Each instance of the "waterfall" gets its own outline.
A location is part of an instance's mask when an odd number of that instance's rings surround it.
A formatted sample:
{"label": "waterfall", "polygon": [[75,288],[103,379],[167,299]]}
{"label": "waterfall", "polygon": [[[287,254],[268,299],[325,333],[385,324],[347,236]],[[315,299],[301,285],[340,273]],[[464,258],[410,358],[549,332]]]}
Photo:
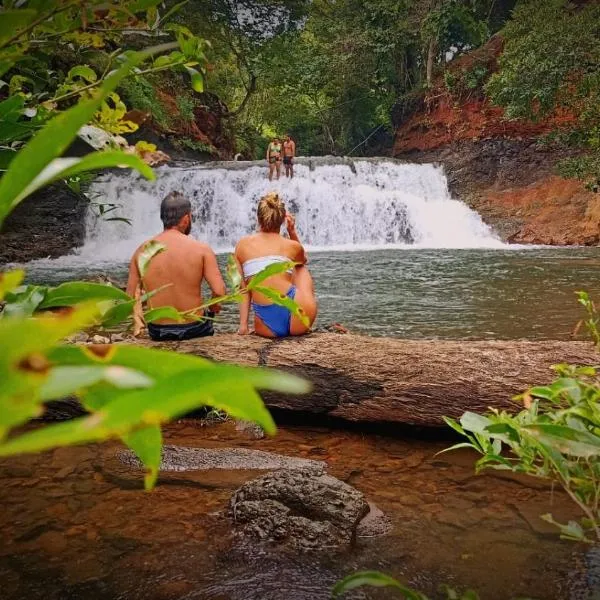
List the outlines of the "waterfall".
{"label": "waterfall", "polygon": [[443,169],[435,165],[408,164],[388,159],[303,159],[296,161],[294,178],[270,182],[266,179],[267,168],[263,162],[209,163],[184,167],[163,167],[156,169],[157,181],[148,183],[133,172],[104,174],[92,184],[90,195],[96,203],[121,205],[107,215],[129,219],[132,225],[100,217],[90,208],[86,225],[86,240],[80,256],[106,260],[122,260],[129,257],[138,244],[163,229],[158,215],[160,200],[172,190],[179,190],[191,199],[193,210],[193,236],[208,243],[217,251],[230,251],[241,237],[256,230],[256,205],[261,196],[272,189],[279,192],[290,211],[295,214],[300,238],[309,249],[350,249],[384,247],[418,247],[441,248],[495,247],[502,245],[476,213],[450,195]]}

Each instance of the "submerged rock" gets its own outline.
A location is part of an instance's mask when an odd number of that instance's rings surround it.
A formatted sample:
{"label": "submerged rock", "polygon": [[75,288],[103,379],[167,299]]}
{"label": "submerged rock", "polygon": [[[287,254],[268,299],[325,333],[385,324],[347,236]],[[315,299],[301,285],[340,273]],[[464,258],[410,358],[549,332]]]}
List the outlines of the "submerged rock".
{"label": "submerged rock", "polygon": [[[160,471],[189,471],[214,469],[243,470],[254,470],[299,469],[312,474],[322,474],[325,469],[325,463],[321,461],[286,456],[264,451],[240,448],[195,448],[166,445],[163,449],[162,461],[160,467]],[[128,450],[118,451],[117,456],[122,463],[142,469],[141,463],[134,453]]]}
{"label": "submerged rock", "polygon": [[347,545],[354,540],[359,523],[369,512],[369,506],[362,493],[334,477],[305,470],[296,471],[282,470],[248,482],[235,492],[231,500],[231,512],[235,523],[237,539],[252,541],[264,541],[282,543],[299,550],[319,549]]}

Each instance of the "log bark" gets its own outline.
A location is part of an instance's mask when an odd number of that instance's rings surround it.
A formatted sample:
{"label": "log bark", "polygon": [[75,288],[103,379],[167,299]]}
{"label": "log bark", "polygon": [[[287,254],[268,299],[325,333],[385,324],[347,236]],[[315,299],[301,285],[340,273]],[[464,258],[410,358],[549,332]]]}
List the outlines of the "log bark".
{"label": "log bark", "polygon": [[[185,353],[252,366],[265,366],[289,371],[313,382],[313,392],[304,396],[297,396],[262,393],[268,407],[337,417],[351,421],[398,423],[425,426],[443,426],[442,416],[458,417],[466,410],[485,412],[490,407],[517,411],[520,406],[510,399],[530,386],[549,383],[553,377],[551,365],[564,362],[582,365],[592,365],[598,363],[598,355],[591,344],[582,342],[542,341],[418,341],[325,333],[317,333],[297,338],[269,340],[256,337],[225,334],[209,338],[159,345]],[[139,343],[150,346],[160,346],[144,339]]]}

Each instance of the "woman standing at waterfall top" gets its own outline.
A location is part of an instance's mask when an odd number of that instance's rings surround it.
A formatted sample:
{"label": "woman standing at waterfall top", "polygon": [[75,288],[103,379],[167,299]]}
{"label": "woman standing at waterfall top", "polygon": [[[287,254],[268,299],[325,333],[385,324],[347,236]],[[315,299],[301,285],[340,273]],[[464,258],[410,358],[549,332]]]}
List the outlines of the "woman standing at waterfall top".
{"label": "woman standing at waterfall top", "polygon": [[276,174],[276,179],[279,181],[281,169],[281,158],[282,148],[280,140],[278,138],[274,138],[268,145],[266,158],[269,165],[269,172],[268,177],[271,182],[274,171]]}
{"label": "woman standing at waterfall top", "polygon": [[[263,197],[258,204],[257,215],[259,232],[241,239],[236,246],[235,257],[238,268],[246,284],[256,275],[268,266],[279,263],[294,262],[299,264],[287,271],[270,277],[260,285],[268,287],[295,301],[309,321],[307,325],[293,315],[287,308],[271,303],[268,297],[254,290],[244,295],[244,300],[240,306],[240,327],[237,333],[244,335],[249,333],[250,305],[254,310],[255,315],[254,324],[256,334],[270,338],[304,334],[309,331],[317,315],[317,305],[312,277],[306,265],[307,259],[304,249],[298,238],[294,219],[286,210],[283,202],[277,193],[271,192]],[[289,235],[289,239],[281,235],[280,231],[284,221]]]}

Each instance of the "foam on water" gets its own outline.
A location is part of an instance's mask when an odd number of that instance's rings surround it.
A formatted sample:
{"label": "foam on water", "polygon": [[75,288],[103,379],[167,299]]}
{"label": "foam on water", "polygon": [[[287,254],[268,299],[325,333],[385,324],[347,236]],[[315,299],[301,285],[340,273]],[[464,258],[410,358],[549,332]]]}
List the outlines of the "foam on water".
{"label": "foam on water", "polygon": [[476,213],[461,202],[451,198],[442,168],[432,165],[405,164],[390,160],[332,160],[305,159],[296,165],[294,180],[267,181],[265,164],[260,162],[202,165],[191,167],[164,167],[157,169],[157,182],[147,182],[133,173],[103,175],[92,186],[91,193],[97,202],[120,204],[122,208],[109,214],[129,218],[133,224],[103,220],[89,211],[86,240],[79,254],[81,260],[105,261],[125,260],[141,242],[162,229],[159,214],[160,199],[173,190],[183,191],[192,201],[194,218],[193,235],[220,251],[231,251],[239,238],[254,231],[256,205],[261,196],[272,189],[278,191],[296,217],[300,237],[306,246],[313,249],[363,249],[387,247],[459,248],[493,248],[504,246]]}

